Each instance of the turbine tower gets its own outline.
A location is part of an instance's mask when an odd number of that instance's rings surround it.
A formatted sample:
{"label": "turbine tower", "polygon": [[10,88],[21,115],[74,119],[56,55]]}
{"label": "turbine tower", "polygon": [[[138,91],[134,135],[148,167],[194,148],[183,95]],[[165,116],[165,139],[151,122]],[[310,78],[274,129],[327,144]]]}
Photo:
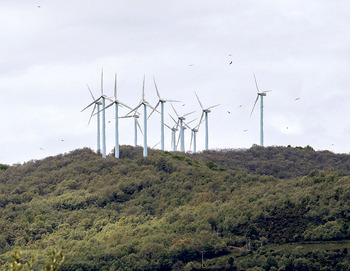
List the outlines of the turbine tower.
{"label": "turbine tower", "polygon": [[114,96],[114,97],[114,101],[103,109],[102,109],[103,111],[112,106],[113,105],[115,105],[115,157],[118,158],[119,158],[119,136],[118,121],[119,117],[118,110],[119,106],[125,107],[131,110],[133,109],[124,103],[120,102],[117,98],[117,74],[115,74]]}
{"label": "turbine tower", "polygon": [[147,107],[151,108],[152,110],[154,109],[145,99],[144,88],[145,80],[145,76],[143,79],[142,98],[139,104],[126,115],[128,115],[136,110],[143,105],[144,117],[144,128],[143,132],[144,137],[143,156],[146,157],[147,157],[148,154],[147,149]]}
{"label": "turbine tower", "polygon": [[87,86],[93,100],[93,102],[91,103],[82,110],[80,111],[82,112],[89,107],[93,105],[94,105],[91,115],[89,119],[88,124],[89,125],[92,118],[96,109],[97,109],[97,153],[99,154],[101,153],[100,140],[100,105],[102,105],[102,103],[98,100],[100,99],[95,99],[88,85]]}
{"label": "turbine tower", "polygon": [[260,96],[260,146],[264,146],[264,142],[263,127],[263,97],[266,96],[266,93],[271,91],[272,90],[267,90],[260,92],[255,75],[254,73],[254,77],[257,90],[257,96],[253,107],[250,116],[251,116],[257,103]]}
{"label": "turbine tower", "polygon": [[198,96],[196,92],[195,93],[197,99],[202,110],[202,113],[201,118],[199,123],[201,123],[204,115],[205,117],[205,150],[208,150],[208,113],[210,113],[212,108],[219,106],[219,104],[211,106],[205,109],[204,107],[203,109],[202,103],[200,101]]}
{"label": "turbine tower", "polygon": [[195,112],[195,111],[185,114],[181,116],[180,117],[172,104],[171,105],[175,113],[178,118],[178,120],[180,127],[180,132],[179,139],[181,140],[180,147],[181,152],[185,152],[184,134],[185,127],[184,126],[184,121],[186,116],[191,114]]}
{"label": "turbine tower", "polygon": [[149,118],[157,108],[160,104],[161,108],[161,144],[161,150],[164,151],[164,103],[169,102],[178,102],[180,101],[172,100],[166,100],[161,98],[156,84],[155,78],[153,78],[156,91],[157,95],[159,99],[157,104],[156,105],[153,110],[148,117]]}

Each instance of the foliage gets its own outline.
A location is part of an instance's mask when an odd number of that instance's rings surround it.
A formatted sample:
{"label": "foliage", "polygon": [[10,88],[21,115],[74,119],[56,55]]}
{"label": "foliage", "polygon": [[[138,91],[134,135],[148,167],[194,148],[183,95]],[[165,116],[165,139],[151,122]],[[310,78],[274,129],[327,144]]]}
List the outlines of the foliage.
{"label": "foliage", "polygon": [[[209,151],[198,154],[182,154],[150,150],[149,157],[143,159],[141,149],[121,145],[119,160],[110,155],[105,160],[87,148],[37,161],[32,161],[0,171],[0,266],[2,271],[10,261],[14,250],[21,249],[23,262],[31,262],[31,255],[38,255],[32,263],[34,269],[55,270],[55,265],[49,267],[45,264],[50,261],[46,256],[56,248],[66,252],[66,259],[57,252],[51,262],[63,270],[200,270],[203,264],[209,270],[315,270],[348,270],[350,259],[348,254],[350,231],[350,156],[314,151],[311,147],[305,148],[275,147],[263,148],[255,146],[248,150]],[[319,249],[320,244],[328,245]]]}
{"label": "foliage", "polygon": [[0,170],[4,170],[8,169],[9,166],[4,164],[0,164]]}

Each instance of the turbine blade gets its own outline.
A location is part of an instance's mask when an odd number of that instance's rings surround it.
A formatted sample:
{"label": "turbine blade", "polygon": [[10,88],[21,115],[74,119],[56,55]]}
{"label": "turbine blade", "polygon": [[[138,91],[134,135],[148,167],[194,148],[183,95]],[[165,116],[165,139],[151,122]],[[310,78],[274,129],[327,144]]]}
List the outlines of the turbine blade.
{"label": "turbine blade", "polygon": [[152,115],[155,110],[156,112],[156,108],[159,106],[160,102],[159,100],[158,102],[155,107],[154,107],[152,111],[149,115],[147,119],[149,119],[151,115]]}
{"label": "turbine blade", "polygon": [[192,111],[192,112],[184,114],[183,117],[187,116],[197,111]]}
{"label": "turbine blade", "polygon": [[170,114],[169,115],[176,125],[178,123]]}
{"label": "turbine blade", "polygon": [[87,85],[88,89],[91,95],[93,100],[95,100],[95,99],[88,84]]}
{"label": "turbine blade", "polygon": [[256,78],[255,73],[253,73],[254,75],[255,82],[258,94],[260,92],[258,86]]}
{"label": "turbine blade", "polygon": [[95,115],[103,111],[104,110],[105,110],[109,107],[113,105],[115,102],[114,102],[110,104],[103,109],[103,108],[94,114]]}
{"label": "turbine blade", "polygon": [[143,82],[142,95],[142,101],[144,101],[145,94],[144,93],[145,80],[145,76],[144,74]]}
{"label": "turbine blade", "polygon": [[171,104],[172,107],[177,117],[179,117],[179,116],[173,105]]}
{"label": "turbine blade", "polygon": [[117,99],[117,74],[115,74],[115,80],[114,93],[114,97],[116,101]]}
{"label": "turbine blade", "polygon": [[178,142],[177,140],[176,149],[178,145],[180,140],[181,134],[182,133],[179,133]]}
{"label": "turbine blade", "polygon": [[131,118],[135,116],[131,115],[128,115],[130,116],[122,116],[117,118]]}
{"label": "turbine blade", "polygon": [[191,134],[190,147],[190,151],[192,146],[193,136],[194,132],[192,130]]}
{"label": "turbine blade", "polygon": [[153,78],[155,87],[157,95],[159,99],[160,101],[161,99],[156,83],[154,76]]}
{"label": "turbine blade", "polygon": [[88,126],[89,125],[92,118],[94,114],[94,112],[96,108],[96,103],[95,105],[92,112],[88,122]]}
{"label": "turbine blade", "polygon": [[196,92],[195,93],[195,94],[199,103],[201,108],[202,108],[203,111],[204,109],[202,105]]}
{"label": "turbine blade", "polygon": [[187,126],[190,130],[191,129],[188,125],[189,124],[193,122],[199,118],[197,118],[192,120],[188,122],[187,122]]}
{"label": "turbine blade", "polygon": [[101,98],[99,98],[97,99],[92,102],[87,106],[83,109],[80,111],[82,112],[92,105],[95,104],[96,104],[96,102]]}
{"label": "turbine blade", "polygon": [[136,107],[126,114],[126,116],[130,115],[131,113],[135,111],[136,112],[138,108],[143,104],[141,102],[140,104],[136,106]]}
{"label": "turbine blade", "polygon": [[139,129],[142,135],[143,135],[143,133],[140,125],[138,119],[136,119],[136,122]]}
{"label": "turbine blade", "polygon": [[212,106],[207,108],[207,109],[211,109],[220,105],[221,104],[219,104]]}
{"label": "turbine blade", "polygon": [[202,112],[200,120],[198,127],[199,127],[199,126],[202,122],[204,114],[204,112]]}
{"label": "turbine blade", "polygon": [[172,130],[172,128],[166,124],[164,123],[165,126],[171,130]]}
{"label": "turbine blade", "polygon": [[103,96],[103,69],[102,67],[101,78],[101,96]]}
{"label": "turbine blade", "polygon": [[119,101],[116,101],[116,102],[124,107],[128,108],[128,109],[132,110],[132,108],[127,105],[126,104]]}
{"label": "turbine blade", "polygon": [[156,146],[160,144],[160,142],[159,142],[153,146],[152,149],[155,149]]}
{"label": "turbine blade", "polygon": [[174,100],[164,100],[167,102],[180,102],[182,101]]}
{"label": "turbine blade", "polygon": [[259,98],[259,94],[258,94],[253,107],[250,115],[251,116],[253,112],[257,102]]}

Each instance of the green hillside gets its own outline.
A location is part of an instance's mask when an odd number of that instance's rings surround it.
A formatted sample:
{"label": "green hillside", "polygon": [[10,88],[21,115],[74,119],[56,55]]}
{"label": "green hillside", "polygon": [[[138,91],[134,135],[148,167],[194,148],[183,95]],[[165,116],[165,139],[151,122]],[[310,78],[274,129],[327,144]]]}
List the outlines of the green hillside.
{"label": "green hillside", "polygon": [[276,147],[263,148],[255,146],[246,150],[209,151],[198,154],[186,154],[151,151],[149,157],[143,158],[141,149],[122,145],[119,160],[111,156],[103,159],[87,148],[37,161],[11,166],[2,165],[0,170],[0,270],[7,270],[15,250],[21,250],[23,262],[35,256],[34,270],[38,270],[45,265],[54,249],[63,250],[66,260],[60,270],[350,270],[350,165],[350,155],[314,151],[311,147],[302,148]]}

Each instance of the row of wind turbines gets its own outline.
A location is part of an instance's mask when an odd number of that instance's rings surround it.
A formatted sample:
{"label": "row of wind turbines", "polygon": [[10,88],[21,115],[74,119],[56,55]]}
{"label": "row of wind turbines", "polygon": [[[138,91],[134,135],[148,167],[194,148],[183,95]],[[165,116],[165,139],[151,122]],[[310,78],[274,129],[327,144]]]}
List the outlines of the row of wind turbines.
{"label": "row of wind turbines", "polygon": [[[204,108],[196,92],[195,95],[202,110],[200,119],[197,125],[190,127],[189,124],[197,120],[198,118],[188,122],[185,122],[187,116],[195,112],[195,111],[180,115],[177,112],[172,103],[180,102],[180,101],[161,98],[155,79],[153,78],[155,88],[158,99],[157,103],[153,108],[145,98],[145,77],[143,78],[142,97],[137,106],[133,108],[118,100],[117,95],[117,76],[115,73],[114,92],[114,96],[110,97],[106,96],[103,91],[103,69],[101,75],[101,95],[95,99],[90,88],[87,86],[93,101],[80,111],[82,112],[92,106],[93,108],[88,124],[90,124],[92,117],[97,115],[97,152],[101,154],[101,147],[100,142],[102,141],[102,158],[106,158],[106,132],[105,113],[106,109],[114,105],[115,111],[115,157],[119,159],[119,118],[134,118],[134,146],[137,147],[137,128],[143,135],[143,156],[147,157],[148,153],[147,146],[147,121],[155,111],[160,114],[160,138],[161,150],[164,151],[164,128],[166,127],[171,130],[172,151],[176,151],[180,141],[180,151],[185,153],[185,147],[184,130],[188,127],[191,131],[191,136],[190,149],[193,141],[193,152],[196,153],[196,138],[201,124],[205,121],[205,150],[209,150],[208,136],[209,132],[208,125],[208,116],[212,108],[219,106],[219,104]],[[263,146],[263,98],[268,91],[260,91],[254,74],[255,83],[257,90],[257,96],[251,114],[251,116],[260,97],[260,145]],[[174,123],[173,127],[168,125],[164,121],[164,113],[165,115],[164,104],[169,102],[178,120],[169,114]],[[131,110],[125,116],[119,116],[119,107],[123,107]],[[143,131],[138,120],[140,116],[138,110],[142,107],[143,111]],[[176,142],[176,133],[180,128],[178,140]],[[151,113],[147,116],[147,108],[152,109]],[[111,103],[106,105],[106,100]],[[102,128],[102,140],[101,139],[101,126]],[[160,106],[160,112],[156,109]],[[101,114],[102,116],[102,126],[101,123]]]}

